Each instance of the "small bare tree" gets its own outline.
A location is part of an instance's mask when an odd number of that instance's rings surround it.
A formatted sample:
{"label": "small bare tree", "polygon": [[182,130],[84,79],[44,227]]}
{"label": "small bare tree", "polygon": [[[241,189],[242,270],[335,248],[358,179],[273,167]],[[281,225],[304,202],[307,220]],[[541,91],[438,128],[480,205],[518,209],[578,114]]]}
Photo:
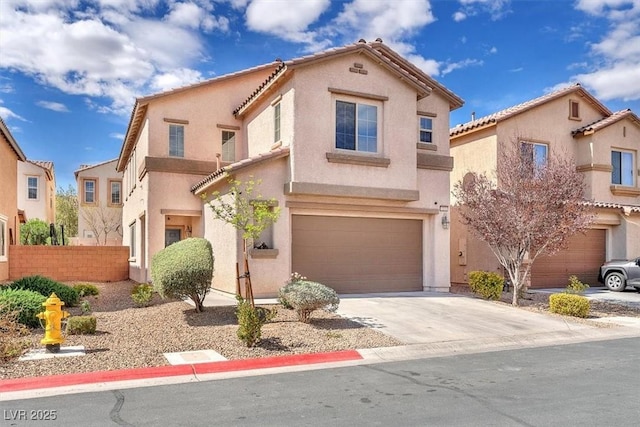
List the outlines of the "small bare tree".
{"label": "small bare tree", "polygon": [[122,221],[120,209],[107,207],[102,204],[95,206],[81,207],[81,214],[83,219],[93,233],[98,246],[106,245],[109,234],[115,232],[122,237],[122,230],[121,223]]}
{"label": "small bare tree", "polygon": [[459,206],[462,222],[468,226],[471,233],[488,244],[492,251],[506,271],[513,286],[513,305],[518,305],[520,296],[528,279],[534,261],[541,255],[551,255],[564,248],[569,237],[579,232],[584,232],[593,220],[592,206],[584,199],[585,189],[582,175],[576,169],[575,163],[569,156],[551,152],[545,162],[535,158],[531,144],[523,143],[521,138],[515,138],[498,157],[498,165],[494,180],[485,174],[470,172],[460,181],[455,184],[453,194]]}

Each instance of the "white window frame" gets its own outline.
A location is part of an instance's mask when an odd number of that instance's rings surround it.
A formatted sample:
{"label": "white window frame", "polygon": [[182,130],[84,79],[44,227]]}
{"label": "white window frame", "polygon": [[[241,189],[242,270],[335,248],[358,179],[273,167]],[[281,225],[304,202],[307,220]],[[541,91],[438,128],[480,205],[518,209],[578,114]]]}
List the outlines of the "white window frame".
{"label": "white window frame", "polygon": [[129,243],[130,255],[130,259],[135,259],[136,255],[136,221],[133,221],[133,222],[129,224]]}
{"label": "white window frame", "polygon": [[[39,200],[39,177],[37,176],[27,176],[27,200],[30,200],[35,201]],[[32,186],[30,182],[32,179],[35,180],[35,187]],[[35,190],[35,197],[31,197],[31,190]]]}
{"label": "white window frame", "polygon": [[[432,144],[434,143],[433,138],[433,122],[434,122],[433,118],[428,116],[420,115],[418,120],[419,134],[419,143]],[[422,137],[423,133],[428,134],[430,141],[423,141]],[[423,120],[428,120],[430,124],[430,127],[423,127]]]}
{"label": "white window frame", "polygon": [[[334,107],[333,115],[334,121],[334,148],[339,151],[362,154],[380,154],[382,151],[382,144],[381,119],[382,103],[371,100],[349,99],[350,98],[337,97],[333,105]],[[338,147],[338,121],[338,107],[339,103],[354,105],[355,109],[354,121],[355,145],[353,149],[350,148]],[[375,115],[376,119],[375,126],[376,131],[375,140],[375,150],[362,149],[360,128],[361,122],[359,115],[360,111],[360,107],[375,108]]]}
{"label": "white window frame", "polygon": [[281,103],[279,102],[273,105],[274,111],[274,143],[281,141]]}
{"label": "white window frame", "polygon": [[235,152],[236,132],[231,130],[222,130],[221,136],[222,146],[221,160],[227,162],[235,162]]}
{"label": "white window frame", "polygon": [[[533,161],[537,172],[542,166],[543,168],[548,164],[549,148],[548,144],[538,142],[522,140],[521,143],[524,147],[524,144],[530,145],[532,148]],[[540,152],[540,148],[544,148],[544,163],[540,162],[540,158],[539,156]]]}
{"label": "white window frame", "polygon": [[184,138],[185,126],[180,124],[169,124],[169,157],[175,157],[184,158]]}
{"label": "white window frame", "polygon": [[0,261],[4,262],[8,261],[8,219],[6,216],[0,215]]}
{"label": "white window frame", "polygon": [[[118,180],[109,180],[109,205],[112,206],[118,206],[122,205],[122,198],[123,190],[122,181]],[[114,185],[118,186],[118,199],[115,203],[114,201]]]}
{"label": "white window frame", "polygon": [[[635,169],[636,157],[636,153],[630,150],[618,149],[612,149],[611,153],[612,155],[612,165],[611,184],[631,187],[635,186],[636,176]],[[613,163],[613,157],[614,153],[619,153],[620,157],[620,183],[614,182],[615,169]],[[628,159],[625,163],[625,158]]]}

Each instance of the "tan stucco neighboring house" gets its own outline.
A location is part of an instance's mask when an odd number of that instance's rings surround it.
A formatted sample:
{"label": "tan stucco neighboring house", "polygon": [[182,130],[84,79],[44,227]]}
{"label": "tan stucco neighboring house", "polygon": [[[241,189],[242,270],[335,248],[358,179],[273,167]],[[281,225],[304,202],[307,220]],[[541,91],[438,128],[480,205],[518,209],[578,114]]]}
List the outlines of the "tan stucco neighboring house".
{"label": "tan stucco neighboring house", "polygon": [[[597,278],[599,266],[606,260],[640,256],[640,184],[638,180],[638,151],[640,147],[640,119],[630,110],[612,112],[578,83],[540,97],[455,127],[450,130],[451,142],[451,153],[456,162],[452,175],[452,186],[471,171],[492,173],[496,168],[499,151],[516,139],[533,145],[535,155],[542,159],[553,153],[566,153],[575,159],[578,171],[582,172],[586,186],[586,198],[593,201],[597,214],[594,222],[586,234],[578,234],[571,238],[567,249],[555,255],[537,259],[532,268],[531,287],[565,287],[569,276],[574,275],[592,286],[598,286]],[[480,270],[503,272],[497,261],[486,245],[473,237],[459,220],[455,203],[452,209],[451,236],[451,279],[453,284],[465,284],[469,271]]]}
{"label": "tan stucco neighboring house", "polygon": [[340,293],[449,289],[449,256],[449,175],[454,163],[449,154],[449,112],[463,104],[461,99],[379,41],[368,43],[364,41],[300,58],[276,62],[175,91],[137,100],[117,168],[125,173],[124,226],[124,245],[132,243],[131,277],[143,281],[152,255],[171,241],[189,236],[203,236],[212,242],[215,259],[214,288],[228,292],[235,291],[236,274],[235,265],[242,260],[241,235],[230,226],[214,219],[211,209],[204,203],[214,191],[227,192],[229,177],[245,181],[253,177],[261,180],[260,193],[281,209],[280,219],[254,244],[264,244],[267,249],[252,249],[250,262],[254,295],[272,297],[294,271],[335,288]]}
{"label": "tan stucco neighboring house", "polygon": [[24,212],[26,220],[37,218],[49,224],[55,223],[55,204],[56,186],[54,166],[53,162],[49,161],[45,161],[25,160],[18,163],[18,208]]}
{"label": "tan stucco neighboring house", "polygon": [[21,220],[18,208],[18,163],[26,161],[26,157],[17,142],[12,135],[2,118],[0,118],[0,282],[9,279],[9,245],[17,244],[19,241],[19,228]]}
{"label": "tan stucco neighboring house", "polygon": [[74,172],[77,187],[78,203],[78,236],[71,239],[72,244],[76,245],[97,246],[95,245],[118,246],[122,245],[123,174],[116,170],[117,158],[99,163],[88,165],[80,165],[79,169]]}

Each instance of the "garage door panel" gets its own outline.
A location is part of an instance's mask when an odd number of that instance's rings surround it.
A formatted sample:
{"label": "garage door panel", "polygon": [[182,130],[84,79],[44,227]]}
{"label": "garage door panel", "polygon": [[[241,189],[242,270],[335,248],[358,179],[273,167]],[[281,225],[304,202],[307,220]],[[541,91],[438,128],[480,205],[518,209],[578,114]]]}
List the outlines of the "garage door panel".
{"label": "garage door panel", "polygon": [[292,220],[293,239],[292,250],[292,269],[312,280],[327,284],[340,293],[353,293],[422,290],[422,221],[372,218],[307,216],[293,215]]}

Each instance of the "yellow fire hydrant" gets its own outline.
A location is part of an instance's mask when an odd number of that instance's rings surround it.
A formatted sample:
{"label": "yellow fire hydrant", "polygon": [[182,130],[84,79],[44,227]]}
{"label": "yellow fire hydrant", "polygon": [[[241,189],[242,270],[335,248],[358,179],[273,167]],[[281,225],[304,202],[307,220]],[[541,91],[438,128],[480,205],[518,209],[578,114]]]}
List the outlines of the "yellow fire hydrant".
{"label": "yellow fire hydrant", "polygon": [[38,319],[44,320],[45,335],[40,344],[45,344],[47,352],[57,353],[60,349],[60,344],[65,341],[62,335],[62,319],[66,319],[69,315],[68,311],[63,311],[62,307],[65,303],[58,298],[56,294],[52,293],[50,297],[44,302],[41,304],[45,307],[45,311],[37,314]]}

